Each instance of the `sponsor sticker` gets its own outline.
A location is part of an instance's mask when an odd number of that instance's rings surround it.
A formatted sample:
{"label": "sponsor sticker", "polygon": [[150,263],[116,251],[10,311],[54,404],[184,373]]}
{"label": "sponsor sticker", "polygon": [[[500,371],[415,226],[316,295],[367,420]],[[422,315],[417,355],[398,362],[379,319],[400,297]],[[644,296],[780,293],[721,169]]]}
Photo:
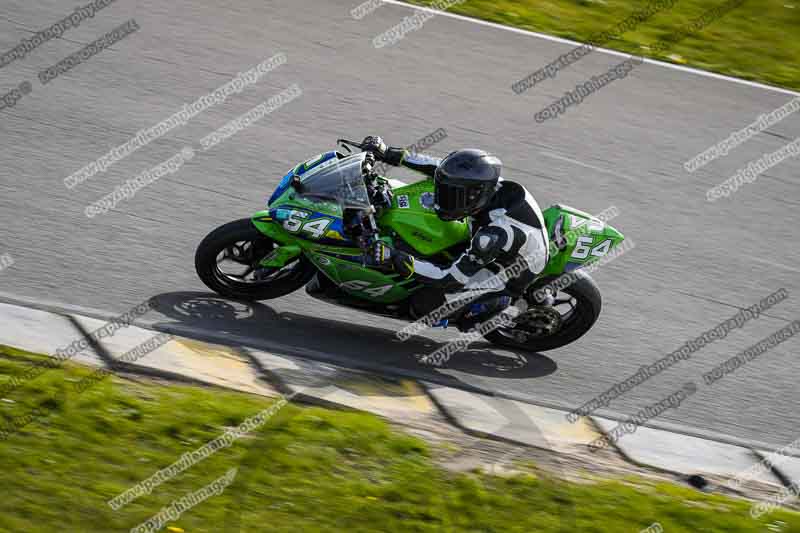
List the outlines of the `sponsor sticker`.
{"label": "sponsor sticker", "polygon": [[425,192],[420,195],[419,200],[422,207],[430,210],[434,209],[435,202],[434,199],[434,194],[430,192]]}

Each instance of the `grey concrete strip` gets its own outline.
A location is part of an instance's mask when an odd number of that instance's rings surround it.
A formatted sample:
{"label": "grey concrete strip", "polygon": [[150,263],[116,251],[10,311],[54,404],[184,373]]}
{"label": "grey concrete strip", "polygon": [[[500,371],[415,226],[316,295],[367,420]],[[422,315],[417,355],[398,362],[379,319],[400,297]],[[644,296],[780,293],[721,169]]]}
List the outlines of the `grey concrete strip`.
{"label": "grey concrete strip", "polygon": [[776,474],[784,479],[784,485],[788,486],[792,484],[800,485],[800,459],[783,455],[773,452],[763,452],[757,449],[757,453],[763,457],[766,461],[773,464],[773,468],[777,471]]}
{"label": "grey concrete strip", "polygon": [[[14,305],[0,303],[0,343],[5,345],[40,354],[54,355],[59,348],[63,349],[83,337],[82,333],[64,316],[50,312]],[[102,360],[90,346],[73,357],[74,361],[95,366],[104,366]]]}
{"label": "grey concrete strip", "polygon": [[[170,378],[174,376],[187,376],[201,383],[212,384],[243,391],[276,397],[277,392],[261,380],[258,371],[249,364],[237,351],[225,346],[214,345],[183,338],[175,338],[132,363],[119,368],[131,371],[143,371],[150,374]],[[112,357],[116,358],[157,336],[158,332],[132,326],[115,331],[114,336],[101,338],[101,344]],[[105,322],[92,318],[73,316],[88,332],[103,326]]]}
{"label": "grey concrete strip", "polygon": [[[734,477],[758,464],[759,458],[748,448],[710,441],[690,436],[672,433],[647,427],[639,427],[634,433],[626,434],[615,443],[617,449],[631,461],[638,464],[687,475],[696,474],[707,474]],[[597,417],[590,417],[603,432],[610,432],[619,422]],[[758,481],[779,485],[780,481],[770,474],[764,473],[753,478]]]}
{"label": "grey concrete strip", "polygon": [[[393,376],[435,381],[440,379],[443,384],[452,384],[456,382],[444,374],[438,374],[430,371],[430,367],[409,368],[401,366],[403,361],[394,361],[390,363],[375,361],[373,356],[357,358],[339,354],[335,349],[324,351],[274,341],[270,338],[209,330],[180,323],[157,323],[146,320],[136,320],[137,324],[160,331],[228,345],[246,346],[272,353],[276,352],[294,358],[309,359],[368,372],[377,372]],[[493,391],[480,387],[462,383],[459,388],[480,394],[493,395]],[[568,410],[574,407],[564,407]]]}
{"label": "grey concrete strip", "polygon": [[573,449],[577,446],[583,446],[601,436],[586,420],[580,420],[574,424],[567,422],[562,411],[533,405],[508,399],[475,395],[459,389],[428,385],[427,389],[437,405],[463,428],[476,434],[487,435],[546,449],[561,450]]}
{"label": "grey concrete strip", "polygon": [[75,317],[71,315],[67,315],[66,317],[75,329],[79,332],[82,339],[85,339],[92,351],[94,351],[101,360],[104,366],[111,368],[115,367],[117,363],[113,356],[103,345],[99,340],[92,335],[93,331],[88,329]]}
{"label": "grey concrete strip", "polygon": [[436,409],[427,398],[424,391],[413,381],[406,379],[393,379],[371,373],[349,369],[316,361],[271,353],[253,349],[244,349],[257,362],[261,369],[275,379],[285,394],[297,395],[304,401],[365,411],[389,418],[413,420],[421,415],[431,415]]}

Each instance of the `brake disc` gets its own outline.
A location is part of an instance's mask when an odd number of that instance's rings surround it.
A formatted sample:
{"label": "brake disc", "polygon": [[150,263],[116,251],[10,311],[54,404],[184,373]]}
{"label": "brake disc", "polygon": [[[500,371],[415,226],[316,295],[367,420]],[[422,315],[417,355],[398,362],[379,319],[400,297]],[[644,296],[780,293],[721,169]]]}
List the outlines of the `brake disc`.
{"label": "brake disc", "polygon": [[516,337],[518,333],[524,336],[523,342],[530,337],[542,337],[551,335],[557,331],[561,326],[563,322],[562,318],[558,310],[553,307],[531,307],[514,319],[515,325],[513,333]]}

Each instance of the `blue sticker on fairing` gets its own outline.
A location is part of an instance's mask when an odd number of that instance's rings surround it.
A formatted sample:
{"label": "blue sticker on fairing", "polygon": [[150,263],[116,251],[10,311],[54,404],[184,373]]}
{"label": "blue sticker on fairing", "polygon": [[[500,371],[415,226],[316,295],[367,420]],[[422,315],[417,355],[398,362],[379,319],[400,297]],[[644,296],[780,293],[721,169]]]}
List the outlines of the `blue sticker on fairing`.
{"label": "blue sticker on fairing", "polygon": [[323,163],[337,157],[335,150],[318,155],[318,156],[299,165],[292,171],[295,175],[302,176],[302,175]]}
{"label": "blue sticker on fairing", "polygon": [[292,211],[291,208],[280,208],[276,208],[270,209],[269,214],[273,220],[278,222],[282,222],[288,219]]}
{"label": "blue sticker on fairing", "polygon": [[289,186],[293,174],[294,173],[290,172],[282,178],[278,186],[273,193],[267,202],[267,206],[271,205],[274,201],[282,195]]}

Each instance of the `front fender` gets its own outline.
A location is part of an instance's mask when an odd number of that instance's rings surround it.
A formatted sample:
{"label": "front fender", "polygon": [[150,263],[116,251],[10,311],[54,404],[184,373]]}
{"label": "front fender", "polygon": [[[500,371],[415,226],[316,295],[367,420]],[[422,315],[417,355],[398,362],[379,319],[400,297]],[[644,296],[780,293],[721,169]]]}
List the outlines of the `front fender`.
{"label": "front fender", "polygon": [[288,232],[276,221],[272,218],[268,209],[257,212],[250,218],[257,230],[271,239],[280,244],[292,244],[300,239]]}

